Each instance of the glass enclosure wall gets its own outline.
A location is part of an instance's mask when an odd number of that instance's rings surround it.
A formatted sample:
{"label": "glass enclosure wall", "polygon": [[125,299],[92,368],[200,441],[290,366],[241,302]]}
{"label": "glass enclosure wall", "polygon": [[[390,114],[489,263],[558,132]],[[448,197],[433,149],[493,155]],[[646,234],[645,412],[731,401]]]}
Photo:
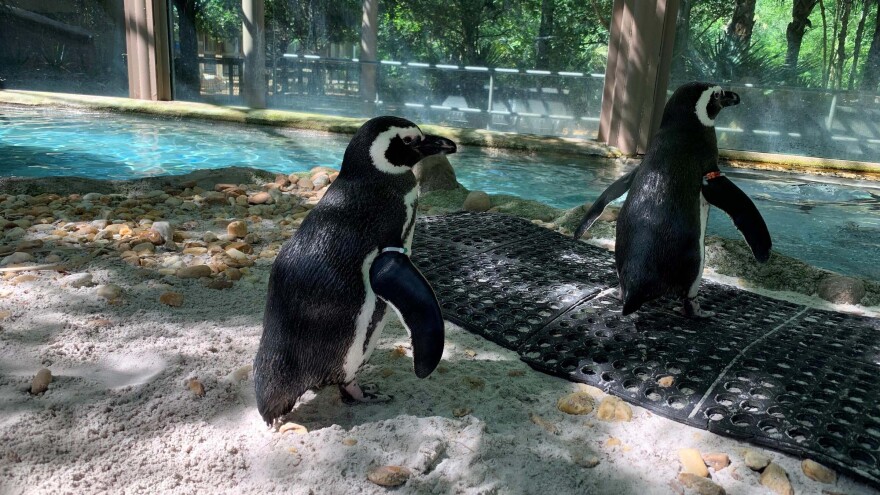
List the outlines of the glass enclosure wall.
{"label": "glass enclosure wall", "polygon": [[121,0],[0,0],[0,88],[36,90],[112,96],[128,96],[128,87],[123,4]]}
{"label": "glass enclosure wall", "polygon": [[[599,120],[612,0],[517,0],[505,1],[467,0],[451,3],[440,0],[378,1],[376,56],[361,57],[361,29],[364,13],[363,0],[344,0],[301,2],[297,0],[265,0],[268,106],[276,108],[359,117],[394,114],[408,117],[418,122],[595,139]],[[241,45],[241,19],[234,2],[195,2],[191,0],[170,0],[173,7],[176,98],[225,103],[240,103]]]}
{"label": "glass enclosure wall", "polygon": [[795,0],[783,2],[768,0],[682,0],[677,22],[675,54],[669,90],[688,80],[715,81],[741,94],[741,106],[721,112],[716,124],[720,148],[876,162],[880,161],[880,98],[877,91],[880,75],[880,12],[874,0]]}

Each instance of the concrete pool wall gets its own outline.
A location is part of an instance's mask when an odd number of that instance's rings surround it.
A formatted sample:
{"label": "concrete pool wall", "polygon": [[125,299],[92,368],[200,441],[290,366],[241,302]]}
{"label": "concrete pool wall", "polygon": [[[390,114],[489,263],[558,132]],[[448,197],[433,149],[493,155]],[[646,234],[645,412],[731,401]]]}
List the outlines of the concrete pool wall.
{"label": "concrete pool wall", "polygon": [[[151,101],[126,98],[13,90],[2,90],[0,94],[0,103],[29,106],[56,106],[123,113],[136,113],[152,115],[275,126],[336,133],[353,134],[366,119],[267,109],[260,110],[181,101]],[[622,155],[619,150],[599,142],[565,138],[429,125],[419,125],[424,131],[445,136],[463,145],[540,152],[569,153],[614,158]],[[721,150],[720,154],[726,164],[733,167],[830,175],[880,181],[880,164],[876,163],[734,150]]]}

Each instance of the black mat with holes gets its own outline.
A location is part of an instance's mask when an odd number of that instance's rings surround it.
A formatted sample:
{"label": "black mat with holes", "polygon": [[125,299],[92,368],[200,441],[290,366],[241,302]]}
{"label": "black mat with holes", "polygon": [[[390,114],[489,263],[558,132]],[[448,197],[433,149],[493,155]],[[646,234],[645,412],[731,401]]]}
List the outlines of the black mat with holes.
{"label": "black mat with holes", "polygon": [[589,384],[676,421],[813,459],[880,486],[880,320],[817,310],[704,281],[701,291],[701,304],[717,316],[703,321],[685,319],[675,311],[676,301],[666,299],[646,306],[636,314],[622,318],[616,292],[617,279],[612,254],[508,215],[465,213],[419,219],[413,245],[413,260],[432,284],[447,319],[519,353],[524,361],[540,371]]}

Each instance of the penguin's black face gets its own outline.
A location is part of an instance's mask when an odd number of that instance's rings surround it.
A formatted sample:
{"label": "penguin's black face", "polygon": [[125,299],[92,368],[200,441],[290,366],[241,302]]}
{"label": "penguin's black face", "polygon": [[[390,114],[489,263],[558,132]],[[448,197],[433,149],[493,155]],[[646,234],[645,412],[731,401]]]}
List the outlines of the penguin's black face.
{"label": "penguin's black face", "polygon": [[712,84],[700,82],[693,82],[682,85],[678,88],[667,103],[664,113],[663,122],[678,120],[691,120],[695,115],[700,124],[706,127],[714,127],[715,119],[724,107],[740,104],[739,95],[731,91],[725,91],[719,86]]}
{"label": "penguin's black face", "polygon": [[456,151],[456,144],[448,139],[432,135],[424,135],[418,127],[410,121],[395,117],[378,117],[367,122],[358,133],[365,132],[370,138],[369,153],[373,166],[380,171],[396,175],[411,170],[413,166],[425,157],[440,153],[448,154]]}

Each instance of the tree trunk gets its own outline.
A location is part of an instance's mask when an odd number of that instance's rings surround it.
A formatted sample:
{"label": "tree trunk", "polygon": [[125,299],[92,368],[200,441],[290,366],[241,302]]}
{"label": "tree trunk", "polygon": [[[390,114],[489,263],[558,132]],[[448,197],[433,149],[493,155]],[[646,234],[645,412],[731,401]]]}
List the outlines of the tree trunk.
{"label": "tree trunk", "polygon": [[676,20],[676,29],[675,40],[673,50],[672,77],[685,78],[686,65],[685,62],[688,55],[689,48],[691,11],[693,6],[693,0],[680,0],[679,9]]}
{"label": "tree trunk", "polygon": [[877,90],[878,81],[880,81],[880,8],[878,8],[875,20],[875,28],[868,54],[862,75],[861,88],[863,90],[873,92]]}
{"label": "tree trunk", "polygon": [[554,0],[542,0],[541,15],[540,23],[536,48],[536,69],[548,69],[550,62],[551,43],[550,42],[553,35],[554,27]]}
{"label": "tree trunk", "polygon": [[178,12],[179,39],[180,43],[180,57],[176,60],[174,65],[176,98],[185,99],[193,99],[198,97],[200,93],[200,88],[198,54],[198,44],[196,28],[196,0],[173,0]]}
{"label": "tree trunk", "polygon": [[848,26],[849,18],[851,13],[853,0],[841,0],[840,27],[838,34],[838,38],[837,57],[836,62],[837,64],[835,77],[838,89],[842,89],[843,85],[843,70],[846,57],[846,38],[848,31]]}
{"label": "tree trunk", "polygon": [[827,33],[827,19],[825,6],[823,0],[819,0],[820,10],[822,18],[823,28],[823,43],[822,72],[823,77],[822,84],[823,88],[827,87],[827,78],[826,63],[828,59],[827,50],[827,42],[828,38]]}
{"label": "tree trunk", "polygon": [[819,0],[794,0],[792,8],[792,22],[788,24],[786,32],[787,48],[785,61],[785,65],[789,70],[789,82],[793,83],[796,77],[798,61],[804,35],[807,27],[812,27],[808,17]]}
{"label": "tree trunk", "polygon": [[735,7],[731,21],[727,28],[727,35],[729,39],[743,44],[740,46],[749,46],[751,42],[752,31],[755,21],[755,8],[756,0],[735,0]]}
{"label": "tree trunk", "polygon": [[862,12],[858,26],[854,45],[853,58],[848,84],[848,90],[853,90],[855,77],[857,71],[864,34],[865,23],[871,7],[873,3],[873,0],[864,0]]}

